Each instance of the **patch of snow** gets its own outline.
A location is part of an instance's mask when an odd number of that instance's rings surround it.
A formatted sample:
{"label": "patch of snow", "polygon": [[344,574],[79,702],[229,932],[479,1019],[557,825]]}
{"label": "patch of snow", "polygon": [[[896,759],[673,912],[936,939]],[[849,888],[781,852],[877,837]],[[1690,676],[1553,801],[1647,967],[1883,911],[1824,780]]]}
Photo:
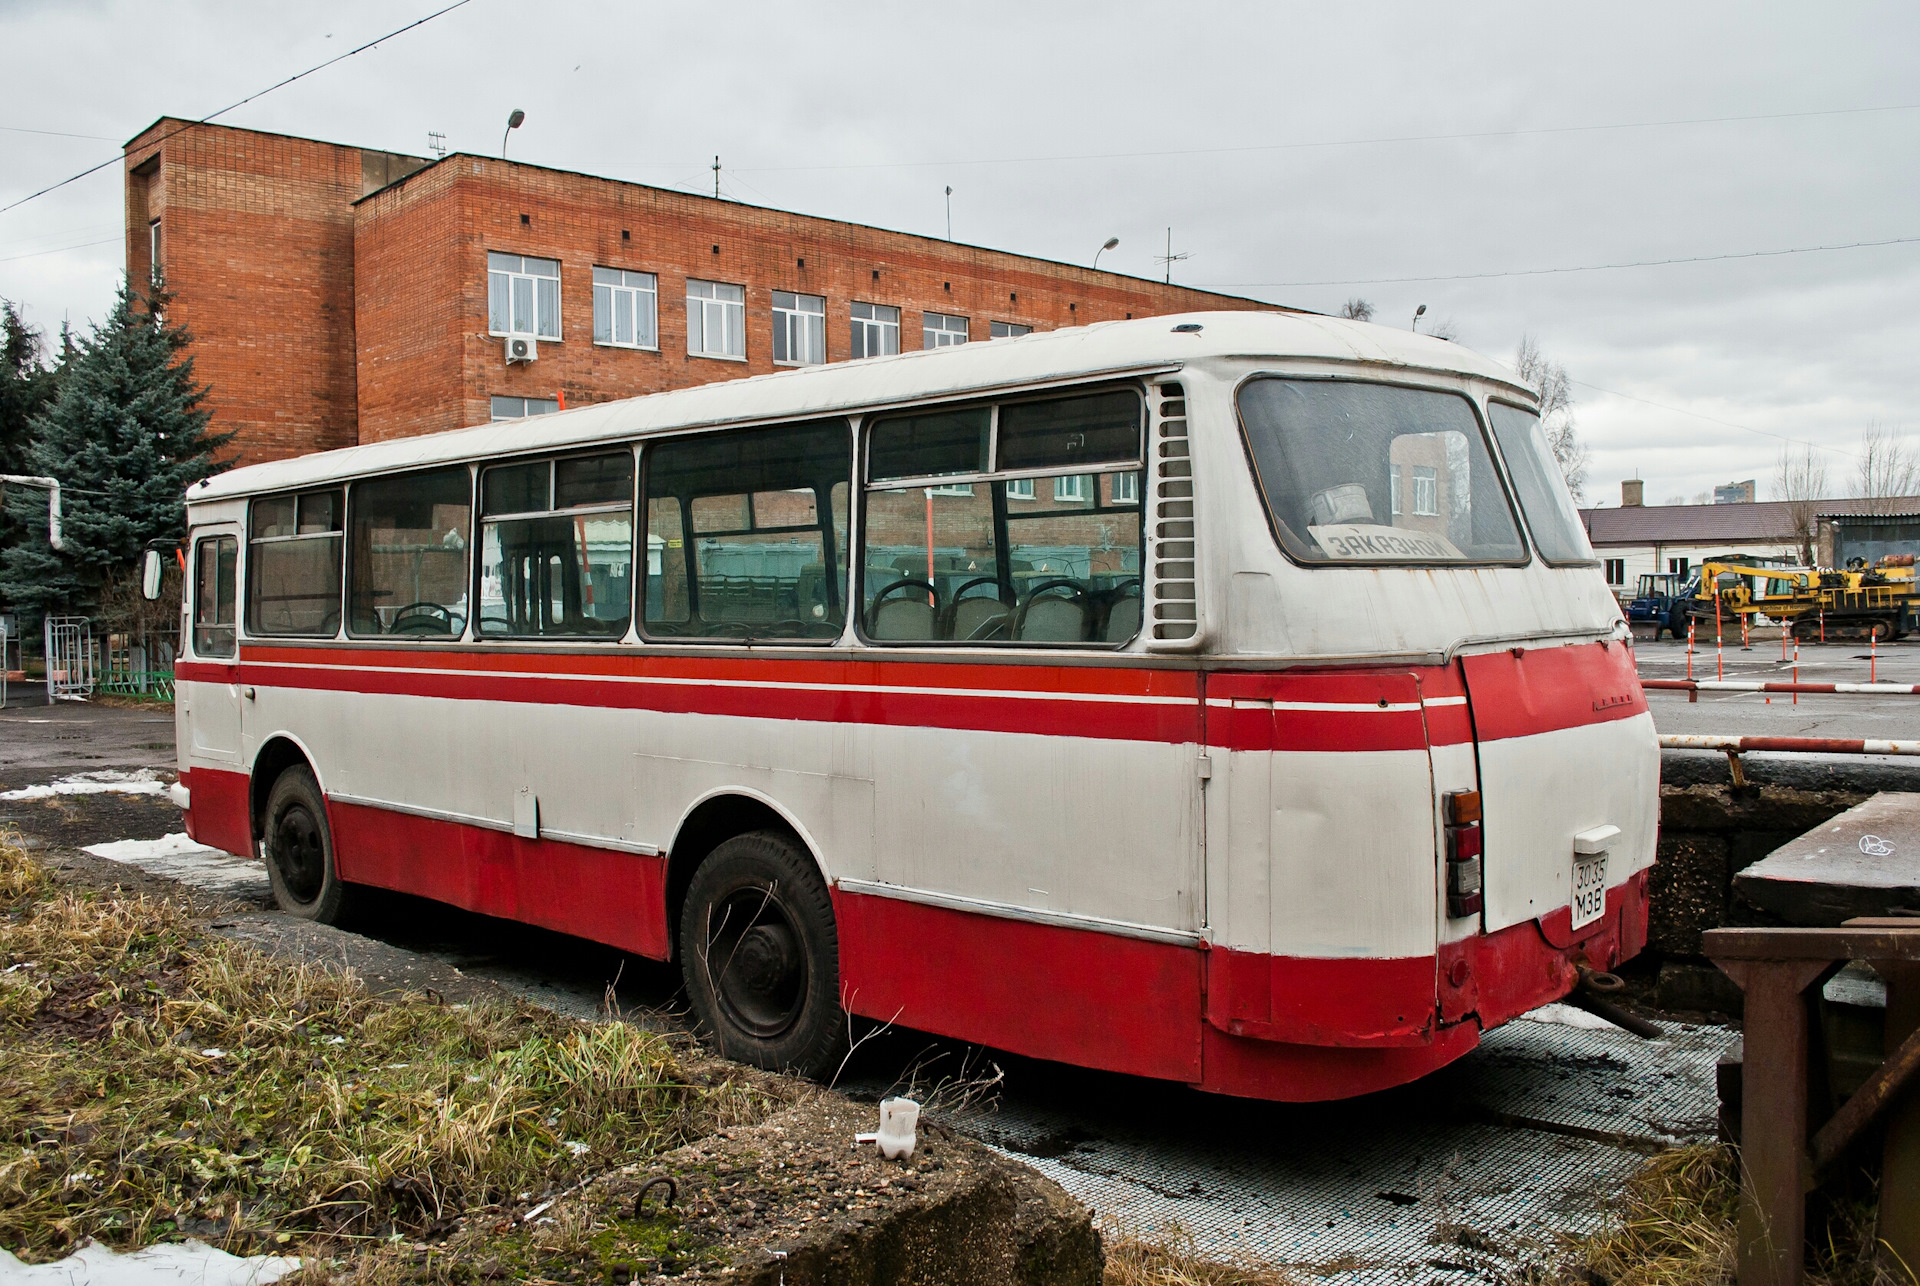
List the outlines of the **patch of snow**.
{"label": "patch of snow", "polygon": [[145,858],[149,858],[193,854],[218,854],[226,856],[222,851],[199,844],[184,833],[170,833],[156,840],[121,840],[85,846],[84,851],[96,856],[126,863],[136,863]]}
{"label": "patch of snow", "polygon": [[141,769],[133,772],[102,770],[75,774],[44,785],[36,785],[0,793],[0,799],[5,801],[49,798],[60,795],[81,795],[107,793],[147,794],[156,795],[165,794],[167,786],[152,769]]}
{"label": "patch of snow", "polygon": [[1590,1030],[1615,1030],[1614,1025],[1606,1020],[1576,1007],[1556,1002],[1551,1003],[1519,1016],[1518,1020],[1561,1025]]}
{"label": "patch of snow", "polygon": [[0,1286],[151,1286],[170,1283],[194,1283],[198,1286],[254,1286],[275,1281],[299,1269],[301,1261],[295,1257],[271,1256],[237,1257],[191,1239],[183,1244],[157,1244],[123,1255],[93,1241],[86,1242],[70,1256],[52,1263],[28,1265],[0,1248]]}
{"label": "patch of snow", "polygon": [[102,858],[134,866],[149,873],[201,889],[234,896],[251,896],[266,893],[268,883],[264,865],[197,843],[183,833],[171,833],[155,840],[121,840],[86,846],[83,851]]}

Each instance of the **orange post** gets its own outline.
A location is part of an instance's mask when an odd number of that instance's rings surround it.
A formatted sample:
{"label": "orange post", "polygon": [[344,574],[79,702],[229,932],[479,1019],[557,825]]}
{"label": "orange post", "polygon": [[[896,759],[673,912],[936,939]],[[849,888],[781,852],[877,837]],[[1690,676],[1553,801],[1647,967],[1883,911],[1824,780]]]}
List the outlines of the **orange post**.
{"label": "orange post", "polygon": [[1693,664],[1695,644],[1695,635],[1696,621],[1690,617],[1689,622],[1686,659],[1687,657],[1687,677],[1690,682],[1693,678]]}
{"label": "orange post", "polygon": [[927,566],[927,579],[930,587],[929,606],[937,609],[937,595],[932,588],[935,584],[934,525],[932,488],[924,488],[925,507]]}

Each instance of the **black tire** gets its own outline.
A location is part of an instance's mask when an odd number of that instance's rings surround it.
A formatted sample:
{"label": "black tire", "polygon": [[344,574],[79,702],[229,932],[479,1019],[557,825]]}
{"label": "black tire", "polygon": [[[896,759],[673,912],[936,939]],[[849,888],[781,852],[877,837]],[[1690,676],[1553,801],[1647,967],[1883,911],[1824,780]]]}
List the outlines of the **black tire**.
{"label": "black tire", "polygon": [[697,1020],[725,1056],[770,1070],[823,1078],[835,1073],[848,1049],[847,1017],[839,1005],[837,932],[828,891],[811,857],[789,836],[773,830],[735,836],[716,847],[695,871],[684,902],[679,929],[679,951],[685,985]]}
{"label": "black tire", "polygon": [[275,901],[285,914],[325,924],[338,924],[348,917],[353,889],[338,878],[324,798],[312,771],[302,764],[284,769],[269,793],[265,815],[264,856]]}

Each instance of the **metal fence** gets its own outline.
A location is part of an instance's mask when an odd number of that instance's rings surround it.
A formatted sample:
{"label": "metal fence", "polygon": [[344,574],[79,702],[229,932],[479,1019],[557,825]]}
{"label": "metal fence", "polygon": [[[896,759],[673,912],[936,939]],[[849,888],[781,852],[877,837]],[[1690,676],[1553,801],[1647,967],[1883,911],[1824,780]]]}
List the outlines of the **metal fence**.
{"label": "metal fence", "polygon": [[174,700],[174,664],[178,646],[177,631],[110,634],[97,645],[96,691],[113,695],[167,701]]}

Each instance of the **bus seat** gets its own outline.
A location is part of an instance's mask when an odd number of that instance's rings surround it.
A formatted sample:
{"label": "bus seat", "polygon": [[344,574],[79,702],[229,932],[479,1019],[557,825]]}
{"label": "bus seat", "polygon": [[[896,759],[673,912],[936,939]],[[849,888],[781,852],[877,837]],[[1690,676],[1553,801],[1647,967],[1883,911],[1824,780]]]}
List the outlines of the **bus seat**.
{"label": "bus seat", "polygon": [[1109,604],[1103,631],[1104,641],[1111,643],[1122,643],[1133,637],[1140,627],[1142,616],[1141,587],[1139,581],[1133,581],[1117,590],[1115,596]]}
{"label": "bus seat", "polygon": [[938,617],[935,589],[925,581],[908,578],[896,581],[878,592],[868,610],[867,632],[870,637],[881,640],[929,640],[937,637],[935,628]]}
{"label": "bus seat", "polygon": [[1036,587],[1021,605],[1015,619],[1013,635],[1017,640],[1036,642],[1078,642],[1086,639],[1090,620],[1089,602],[1085,590],[1075,582],[1068,580],[1054,580]]}
{"label": "bus seat", "polygon": [[995,597],[982,595],[963,599],[954,605],[948,637],[957,640],[975,639],[979,630],[995,621],[1003,621],[1010,615],[1006,605]]}

